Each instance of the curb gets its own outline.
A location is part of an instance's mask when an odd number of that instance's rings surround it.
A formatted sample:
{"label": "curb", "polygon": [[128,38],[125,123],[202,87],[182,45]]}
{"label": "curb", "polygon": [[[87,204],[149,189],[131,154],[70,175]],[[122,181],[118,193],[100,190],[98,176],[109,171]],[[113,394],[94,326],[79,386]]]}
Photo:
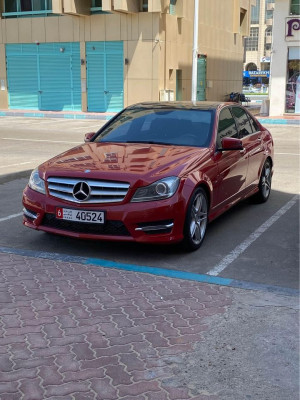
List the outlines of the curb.
{"label": "curb", "polygon": [[125,270],[123,271],[146,273],[152,275],[184,280],[230,287],[242,289],[274,293],[287,296],[298,296],[300,291],[296,289],[245,281],[242,281],[229,278],[218,277],[202,274],[193,273],[177,270],[155,267],[121,263],[102,259],[68,255],[59,253],[54,253],[39,251],[20,249],[16,249],[4,247],[0,247],[0,253],[13,254],[21,256],[54,260],[61,262],[77,263],[86,266],[90,265],[103,268]]}
{"label": "curb", "polygon": [[13,117],[40,118],[49,118],[72,119],[86,119],[109,121],[116,113],[75,113],[53,112],[34,112],[12,111],[6,111],[0,110],[0,117],[8,117],[15,116]]}
{"label": "curb", "polygon": [[281,119],[263,118],[257,117],[258,121],[263,124],[268,124],[287,125],[296,125],[300,126],[300,119]]}
{"label": "curb", "polygon": [[[51,118],[68,119],[91,120],[98,120],[107,121],[111,119],[117,113],[88,113],[80,112],[76,113],[68,112],[39,112],[13,111],[0,110],[0,117],[7,117],[12,116],[16,117],[39,118]],[[291,125],[300,125],[300,117],[296,117],[292,119],[286,118],[259,117],[259,115],[254,114],[259,121],[260,122],[266,124]],[[249,111],[252,112],[251,107],[248,107]],[[255,111],[258,107],[253,107]]]}

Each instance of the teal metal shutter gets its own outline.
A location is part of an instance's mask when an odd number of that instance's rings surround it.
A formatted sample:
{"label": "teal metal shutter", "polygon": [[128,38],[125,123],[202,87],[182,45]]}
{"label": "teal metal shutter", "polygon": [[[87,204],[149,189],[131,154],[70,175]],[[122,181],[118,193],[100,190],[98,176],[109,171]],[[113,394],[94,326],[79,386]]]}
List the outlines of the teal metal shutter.
{"label": "teal metal shutter", "polygon": [[80,50],[79,43],[43,43],[38,45],[34,44],[6,45],[7,72],[9,99],[9,108],[14,109],[62,110],[75,111],[81,111],[81,89],[80,66]]}
{"label": "teal metal shutter", "polygon": [[104,42],[86,42],[87,78],[87,103],[88,111],[106,111],[106,106],[104,90],[105,92],[105,53]]}
{"label": "teal metal shutter", "polygon": [[40,46],[39,58],[40,74],[40,91],[41,95],[40,110],[57,110],[80,111],[81,107],[80,69],[80,50],[79,43],[51,43]]}
{"label": "teal metal shutter", "polygon": [[39,102],[38,95],[38,76],[37,53],[37,46],[29,44],[28,45],[6,44],[6,51],[7,80],[8,86],[8,101],[10,109],[38,109]]}
{"label": "teal metal shutter", "polygon": [[206,58],[202,57],[198,58],[197,65],[197,99],[198,101],[202,101],[206,100]]}
{"label": "teal metal shutter", "polygon": [[87,71],[87,89],[88,111],[93,112],[119,112],[123,107],[124,98],[123,86],[124,82],[123,73],[123,42],[119,41],[120,42],[88,42],[86,45]]}

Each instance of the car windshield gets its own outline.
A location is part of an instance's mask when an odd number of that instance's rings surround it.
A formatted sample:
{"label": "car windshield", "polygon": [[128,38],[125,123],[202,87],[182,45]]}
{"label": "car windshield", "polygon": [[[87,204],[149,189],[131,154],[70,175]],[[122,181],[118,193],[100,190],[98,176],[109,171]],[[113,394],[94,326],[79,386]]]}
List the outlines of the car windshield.
{"label": "car windshield", "polygon": [[108,125],[101,130],[94,141],[99,142],[128,143],[138,143],[159,144],[185,146],[208,147],[210,142],[213,122],[213,110],[181,109],[153,109],[135,108],[133,109],[127,109],[122,113]]}

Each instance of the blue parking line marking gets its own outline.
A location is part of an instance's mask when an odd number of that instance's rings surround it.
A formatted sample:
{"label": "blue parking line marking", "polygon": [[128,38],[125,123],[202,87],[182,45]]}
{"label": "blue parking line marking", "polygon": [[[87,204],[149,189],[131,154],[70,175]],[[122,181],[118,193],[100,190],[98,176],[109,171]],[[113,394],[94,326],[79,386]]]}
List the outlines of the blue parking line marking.
{"label": "blue parking line marking", "polygon": [[176,270],[164,269],[158,267],[142,266],[130,264],[126,264],[100,259],[90,258],[86,260],[85,264],[97,265],[103,267],[119,269],[134,272],[148,273],[154,275],[176,278],[185,280],[189,280],[201,282],[221,285],[228,286],[232,283],[232,279],[223,278],[219,277],[213,277],[208,275],[191,273],[183,271]]}
{"label": "blue parking line marking", "polygon": [[146,266],[142,266],[115,262],[103,259],[93,258],[89,258],[78,256],[73,256],[65,254],[36,251],[32,250],[18,249],[4,247],[0,247],[0,253],[7,253],[36,258],[40,258],[66,262],[78,263],[86,266],[90,265],[93,266],[123,270],[130,272],[135,272],[146,273],[158,276],[163,276],[171,278],[194,281],[204,283],[213,284],[243,289],[277,293],[283,295],[298,296],[300,291],[296,289],[244,281],[227,278],[218,277],[202,274],[191,273],[183,271]]}

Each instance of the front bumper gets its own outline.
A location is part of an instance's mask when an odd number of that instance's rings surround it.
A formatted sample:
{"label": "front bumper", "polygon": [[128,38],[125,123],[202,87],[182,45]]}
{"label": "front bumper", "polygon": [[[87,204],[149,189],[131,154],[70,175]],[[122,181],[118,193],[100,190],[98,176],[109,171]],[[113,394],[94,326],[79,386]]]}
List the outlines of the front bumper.
{"label": "front bumper", "polygon": [[[26,186],[23,195],[23,201],[24,211],[23,222],[25,226],[34,229],[70,237],[97,240],[124,241],[134,241],[144,243],[165,243],[178,242],[183,239],[183,232],[185,209],[186,205],[183,197],[178,192],[169,199],[151,202],[93,205],[80,205],[58,199],[45,195],[39,193]],[[72,208],[77,210],[98,211],[105,211],[106,220],[105,224],[92,224],[56,219],[56,207]]]}

